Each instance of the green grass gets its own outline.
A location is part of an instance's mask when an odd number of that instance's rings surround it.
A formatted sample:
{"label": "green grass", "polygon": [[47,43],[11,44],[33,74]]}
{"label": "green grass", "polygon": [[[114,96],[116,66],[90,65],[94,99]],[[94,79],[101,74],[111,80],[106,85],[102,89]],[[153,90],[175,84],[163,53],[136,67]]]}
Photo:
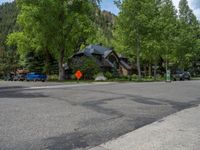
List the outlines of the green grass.
{"label": "green grass", "polygon": [[200,77],[192,77],[191,81],[192,80],[200,80]]}
{"label": "green grass", "polygon": [[160,78],[156,80],[155,80],[152,78],[142,78],[141,80],[135,79],[131,79],[131,80],[128,78],[115,78],[113,79],[109,79],[105,81],[101,81],[89,80],[78,80],[80,81],[74,80],[68,80],[60,81],[56,79],[54,80],[48,80],[48,82],[53,82],[68,83],[77,83],[77,82],[81,83],[85,83],[100,82],[122,82],[120,83],[125,82],[156,82],[165,81],[164,78]]}

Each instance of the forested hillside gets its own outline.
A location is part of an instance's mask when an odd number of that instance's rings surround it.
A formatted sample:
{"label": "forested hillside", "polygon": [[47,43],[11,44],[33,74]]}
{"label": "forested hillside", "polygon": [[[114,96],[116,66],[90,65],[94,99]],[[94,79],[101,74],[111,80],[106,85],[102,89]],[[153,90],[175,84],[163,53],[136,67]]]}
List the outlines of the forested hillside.
{"label": "forested hillside", "polygon": [[102,11],[98,9],[97,12],[98,10],[98,17],[96,19],[96,23],[103,32],[103,37],[102,34],[98,35],[100,39],[98,39],[97,43],[102,43],[106,46],[110,46],[111,47],[113,46],[111,42],[112,42],[113,36],[113,29],[115,24],[116,18],[116,16],[110,12],[103,10],[105,11]]}
{"label": "forested hillside", "polygon": [[16,47],[11,47],[7,46],[6,41],[7,37],[9,34],[19,30],[19,28],[16,22],[18,13],[17,9],[16,4],[15,2],[11,3],[7,3],[0,5],[0,76],[2,76],[2,74],[5,74],[10,71],[13,70],[18,67],[18,57],[16,53]]}
{"label": "forested hillside", "polygon": [[1,49],[5,49],[6,47],[5,40],[6,42],[7,35],[18,30],[16,22],[18,13],[17,9],[16,4],[15,2],[11,3],[7,3],[0,5],[0,38],[1,36],[0,41],[0,45]]}

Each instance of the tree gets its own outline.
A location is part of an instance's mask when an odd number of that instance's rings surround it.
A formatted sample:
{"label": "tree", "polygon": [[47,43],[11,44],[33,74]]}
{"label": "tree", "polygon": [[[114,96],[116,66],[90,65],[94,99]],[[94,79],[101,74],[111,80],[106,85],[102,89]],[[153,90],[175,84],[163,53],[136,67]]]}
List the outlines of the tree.
{"label": "tree", "polygon": [[14,31],[18,31],[19,29],[17,25],[16,24],[16,17],[18,13],[17,9],[16,4],[15,2],[11,3],[7,3],[0,5],[0,76],[2,76],[8,73],[9,72],[13,71],[17,68],[18,64],[18,55],[16,51],[16,47],[15,46],[11,47],[7,46],[6,43],[6,39],[8,34]]}
{"label": "tree", "polygon": [[177,62],[176,62],[182,69],[187,68],[188,68],[194,58],[195,54],[195,50],[197,46],[197,38],[199,26],[199,24],[195,16],[192,11],[189,7],[187,0],[180,0],[179,7],[179,22],[178,35],[176,43],[178,43],[177,48],[177,49],[174,54],[174,55],[177,59]]}
{"label": "tree", "polygon": [[141,79],[141,65],[140,67],[141,62],[140,62],[142,51],[143,53],[148,46],[151,50],[150,45],[152,44],[149,44],[150,40],[149,40],[151,33],[153,33],[152,19],[155,17],[155,1],[153,0],[134,0],[136,1],[128,0],[124,0],[121,5],[120,7],[120,11],[119,16],[117,20],[116,30],[115,32],[116,38],[115,36],[116,41],[122,44],[121,48],[130,56],[136,56],[136,61],[138,73],[138,78]]}
{"label": "tree", "polygon": [[71,54],[78,45],[80,46],[82,42],[84,42],[87,37],[94,32],[93,27],[93,14],[95,6],[97,2],[93,0],[62,0],[58,1],[46,0],[36,0],[32,1],[28,0],[17,0],[18,5],[20,12],[18,18],[18,23],[22,26],[23,30],[21,34],[25,35],[26,39],[28,39],[28,44],[32,49],[46,51],[54,54],[58,61],[59,65],[59,79],[62,80],[64,79],[64,70],[63,65],[66,60]]}
{"label": "tree", "polygon": [[170,68],[168,68],[169,64],[172,60],[172,54],[175,50],[176,48],[176,44],[175,40],[177,36],[178,23],[177,20],[177,12],[173,4],[172,0],[158,0],[160,16],[159,14],[158,25],[158,27],[160,31],[160,37],[159,35],[160,40],[159,44],[161,49],[160,54],[164,61],[165,59],[165,69],[166,71]]}
{"label": "tree", "polygon": [[[163,27],[162,29],[160,22],[161,8],[160,10],[161,2],[158,0],[154,1],[153,0],[150,8],[149,8],[151,13],[149,13],[151,20],[149,20],[148,27],[148,31],[145,36],[143,42],[143,50],[142,55],[141,53],[143,63],[145,63],[144,67],[145,69],[147,65],[148,67],[148,75],[151,76],[152,76],[152,66],[153,64],[156,68],[160,60],[162,54],[161,43],[161,38],[160,38],[163,33],[162,32]],[[156,69],[154,69],[154,79],[156,79]],[[145,73],[146,75],[146,70]]]}
{"label": "tree", "polygon": [[13,32],[14,31],[18,30],[18,26],[16,24],[16,19],[18,12],[16,5],[16,3],[15,2],[11,3],[7,3],[0,5],[0,48],[5,50],[5,52],[8,47],[6,45],[6,41],[5,43],[8,34]]}

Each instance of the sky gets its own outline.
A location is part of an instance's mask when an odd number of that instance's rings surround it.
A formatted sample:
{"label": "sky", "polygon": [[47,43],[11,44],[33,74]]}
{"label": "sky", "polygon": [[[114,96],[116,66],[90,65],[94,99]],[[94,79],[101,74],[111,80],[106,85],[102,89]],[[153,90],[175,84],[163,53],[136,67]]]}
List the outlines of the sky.
{"label": "sky", "polygon": [[6,2],[10,2],[14,0],[0,0],[0,4]]}
{"label": "sky", "polygon": [[[102,10],[107,10],[117,15],[119,11],[115,5],[114,6],[113,0],[102,0],[101,7]],[[188,1],[190,8],[192,8],[194,13],[200,21],[200,0],[188,0]],[[177,9],[178,7],[179,0],[173,0],[173,2],[176,7]],[[6,2],[10,2],[14,0],[0,0],[0,4]]]}
{"label": "sky", "polygon": [[[113,2],[113,0],[102,0],[101,8],[104,10],[106,10],[110,11],[115,14],[117,15],[119,11],[116,7]],[[191,9],[192,9],[194,13],[200,21],[200,0],[188,0],[189,5]],[[172,0],[176,8],[178,8],[178,5],[180,0]]]}

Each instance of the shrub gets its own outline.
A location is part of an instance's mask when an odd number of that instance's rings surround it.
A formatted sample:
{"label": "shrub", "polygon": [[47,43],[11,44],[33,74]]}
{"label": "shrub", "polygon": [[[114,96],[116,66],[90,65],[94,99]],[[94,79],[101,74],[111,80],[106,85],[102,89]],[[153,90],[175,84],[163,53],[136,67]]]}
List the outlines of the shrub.
{"label": "shrub", "polygon": [[94,76],[100,72],[100,68],[98,64],[97,65],[96,61],[89,57],[78,57],[80,58],[75,58],[71,61],[70,66],[73,71],[73,74],[75,74],[77,70],[80,70],[83,74],[83,78],[86,79],[94,79]]}
{"label": "shrub", "polygon": [[109,72],[105,72],[104,75],[107,79],[112,79],[113,78],[113,74]]}
{"label": "shrub", "polygon": [[134,73],[131,77],[132,80],[137,80],[138,78],[139,77],[135,74]]}
{"label": "shrub", "polygon": [[58,75],[48,75],[48,81],[57,81],[58,79]]}

